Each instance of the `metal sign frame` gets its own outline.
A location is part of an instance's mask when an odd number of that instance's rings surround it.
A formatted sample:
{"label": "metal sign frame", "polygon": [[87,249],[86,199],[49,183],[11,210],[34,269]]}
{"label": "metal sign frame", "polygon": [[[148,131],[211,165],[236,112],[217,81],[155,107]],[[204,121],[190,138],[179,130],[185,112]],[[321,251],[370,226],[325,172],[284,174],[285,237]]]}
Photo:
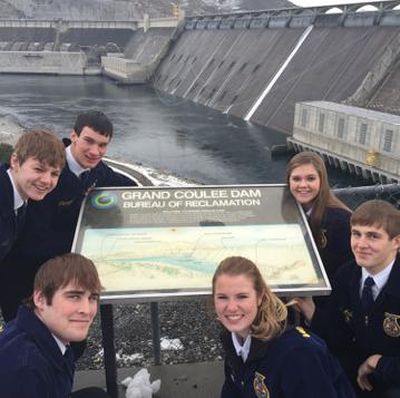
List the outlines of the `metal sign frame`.
{"label": "metal sign frame", "polygon": [[249,258],[257,264],[274,292],[282,296],[328,295],[331,288],[303,210],[295,201],[284,184],[255,184],[248,185],[162,187],[97,188],[91,191],[82,205],[73,243],[73,250],[92,259],[98,269],[101,280],[106,289],[101,295],[102,303],[149,302],[206,296],[210,295],[212,275],[219,262],[229,255],[241,255]]}

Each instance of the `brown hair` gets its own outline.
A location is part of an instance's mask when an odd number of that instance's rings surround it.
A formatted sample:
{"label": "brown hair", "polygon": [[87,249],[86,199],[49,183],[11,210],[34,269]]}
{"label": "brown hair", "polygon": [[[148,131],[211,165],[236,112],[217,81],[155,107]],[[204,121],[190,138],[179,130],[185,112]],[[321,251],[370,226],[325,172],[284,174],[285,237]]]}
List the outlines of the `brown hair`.
{"label": "brown hair", "polygon": [[15,154],[17,161],[21,165],[30,158],[34,158],[40,162],[48,165],[52,167],[59,167],[61,170],[65,164],[65,148],[62,142],[53,133],[43,130],[32,130],[23,134],[18,140],[14,148],[13,154]]}
{"label": "brown hair", "polygon": [[317,154],[313,152],[307,151],[305,152],[301,152],[295,155],[288,163],[286,177],[288,186],[290,187],[290,178],[292,173],[295,168],[305,165],[312,165],[318,173],[320,181],[320,188],[318,194],[313,203],[311,215],[309,219],[309,222],[311,230],[318,247],[320,247],[323,241],[321,225],[326,207],[340,208],[351,211],[344,203],[337,198],[330,188],[328,178],[327,171],[323,159]]}
{"label": "brown hair", "polygon": [[[57,290],[64,288],[70,283],[74,283],[81,288],[94,293],[100,293],[103,288],[99,279],[97,270],[93,262],[89,259],[79,254],[72,253],[68,253],[63,255],[55,257],[42,264],[37,273],[34,280],[34,291],[41,291],[48,305],[51,305],[53,297]],[[33,297],[31,297],[27,303],[29,307],[34,308]]]}
{"label": "brown hair", "polygon": [[287,309],[285,305],[267,286],[259,270],[255,264],[247,258],[238,256],[225,258],[219,265],[213,276],[212,283],[212,289],[213,299],[215,296],[215,288],[218,277],[224,274],[236,276],[239,275],[245,275],[253,281],[254,287],[258,297],[262,298],[260,306],[258,307],[257,314],[252,325],[252,336],[265,340],[269,340],[280,335],[284,330],[286,326],[287,314]]}
{"label": "brown hair", "polygon": [[363,203],[352,214],[350,222],[351,226],[361,225],[362,226],[375,226],[378,228],[383,228],[388,234],[390,239],[392,239],[400,234],[400,211],[391,204],[383,200],[371,200]]}
{"label": "brown hair", "polygon": [[92,129],[96,132],[104,136],[112,138],[113,134],[113,124],[109,119],[103,112],[94,110],[89,111],[78,114],[74,126],[74,130],[78,137],[80,136],[82,129],[87,126]]}

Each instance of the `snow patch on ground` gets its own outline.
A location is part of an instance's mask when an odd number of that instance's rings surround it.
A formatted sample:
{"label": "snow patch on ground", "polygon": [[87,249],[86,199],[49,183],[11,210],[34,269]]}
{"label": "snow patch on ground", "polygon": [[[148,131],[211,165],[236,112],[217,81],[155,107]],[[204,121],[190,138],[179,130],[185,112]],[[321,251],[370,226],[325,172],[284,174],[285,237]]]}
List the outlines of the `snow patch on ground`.
{"label": "snow patch on ground", "polygon": [[[134,171],[140,174],[149,180],[155,186],[165,186],[176,187],[193,186],[198,184],[192,181],[176,176],[169,174],[165,172],[141,165],[142,164],[129,163],[113,160],[108,158],[107,161],[116,166],[122,166],[126,168]],[[117,170],[121,173],[121,168]]]}
{"label": "snow patch on ground", "polygon": [[170,339],[166,337],[162,337],[160,340],[160,344],[161,350],[182,350],[185,348],[184,347],[180,339],[178,338],[174,339]]}

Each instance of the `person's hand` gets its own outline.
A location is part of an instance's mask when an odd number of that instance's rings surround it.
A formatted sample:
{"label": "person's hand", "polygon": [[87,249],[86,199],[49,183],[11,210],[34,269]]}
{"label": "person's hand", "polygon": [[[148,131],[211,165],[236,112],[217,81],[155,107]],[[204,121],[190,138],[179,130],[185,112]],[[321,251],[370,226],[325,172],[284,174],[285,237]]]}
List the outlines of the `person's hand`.
{"label": "person's hand", "polygon": [[313,301],[312,297],[297,297],[290,301],[291,302],[296,310],[303,314],[303,315],[308,322],[311,322],[313,316],[315,311],[315,305]]}
{"label": "person's hand", "polygon": [[371,391],[373,388],[368,378],[368,375],[373,373],[377,366],[378,362],[382,356],[383,355],[375,354],[366,359],[360,366],[358,370],[357,382],[361,390],[366,391],[364,390]]}

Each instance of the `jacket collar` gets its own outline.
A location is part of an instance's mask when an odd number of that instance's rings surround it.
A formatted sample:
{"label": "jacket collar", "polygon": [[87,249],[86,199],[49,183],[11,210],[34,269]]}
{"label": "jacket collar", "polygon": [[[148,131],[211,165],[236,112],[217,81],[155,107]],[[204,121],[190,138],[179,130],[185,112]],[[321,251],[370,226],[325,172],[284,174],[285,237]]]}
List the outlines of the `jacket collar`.
{"label": "jacket collar", "polygon": [[[265,358],[267,351],[273,344],[275,339],[269,341],[265,341],[252,337],[251,342],[250,351],[246,363],[250,363]],[[227,357],[229,358],[231,363],[235,363],[239,362],[242,363],[241,357],[237,356],[230,332],[224,330],[221,334],[221,340],[226,352]]]}
{"label": "jacket collar", "polygon": [[[58,345],[50,331],[42,321],[29,309],[25,306],[21,305],[18,310],[17,316],[15,320],[16,326],[32,337],[42,353],[51,364],[60,371],[65,371],[66,362]],[[71,369],[73,373],[73,366]]]}
{"label": "jacket collar", "polygon": [[0,183],[2,194],[0,210],[1,214],[7,215],[6,214],[10,213],[10,210],[14,211],[14,198],[13,187],[9,177],[7,173],[9,166],[6,164],[2,164],[0,167]]}
{"label": "jacket collar", "polygon": [[[400,289],[398,288],[400,281],[400,254],[397,254],[396,258],[389,276],[389,278],[386,284],[383,288],[375,301],[375,304],[378,304],[382,301],[384,296],[389,295],[396,297],[400,299]],[[356,308],[361,306],[360,292],[360,288],[354,289],[354,286],[360,286],[361,276],[362,272],[360,267],[355,262],[350,266],[354,265],[352,273],[348,283],[349,283],[353,303],[358,303],[358,306]]]}
{"label": "jacket collar", "polygon": [[389,278],[386,285],[383,289],[382,292],[384,292],[393,296],[400,298],[400,291],[399,287],[400,279],[400,254],[397,254],[396,258],[389,276]]}

